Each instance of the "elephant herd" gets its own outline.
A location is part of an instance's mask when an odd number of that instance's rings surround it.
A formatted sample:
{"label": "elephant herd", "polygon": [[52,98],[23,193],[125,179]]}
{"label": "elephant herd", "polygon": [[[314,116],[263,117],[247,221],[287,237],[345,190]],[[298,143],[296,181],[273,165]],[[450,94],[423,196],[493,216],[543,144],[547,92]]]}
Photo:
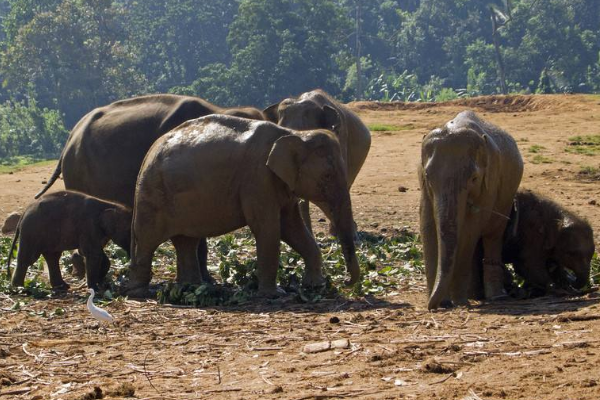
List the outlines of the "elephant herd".
{"label": "elephant herd", "polygon": [[[356,114],[321,90],[314,90],[293,98],[288,98],[261,111],[253,107],[221,108],[198,98],[173,95],[150,95],[120,101],[92,110],[72,130],[53,175],[21,217],[12,246],[19,240],[16,270],[10,283],[22,287],[27,269],[41,254],[46,259],[53,289],[67,289],[58,262],[62,251],[76,249],[84,257],[88,287],[95,287],[103,281],[110,264],[102,248],[111,240],[126,250],[131,258],[129,277],[122,290],[132,297],[148,296],[153,253],[160,244],[171,239],[177,254],[177,283],[213,282],[207,268],[207,239],[248,226],[256,238],[258,290],[261,295],[274,296],[280,291],[276,284],[281,239],[305,259],[303,286],[323,286],[322,256],[310,225],[309,201],[319,207],[330,220],[330,232],[339,238],[349,275],[348,285],[360,280],[360,268],[355,251],[356,227],[352,212],[350,188],[365,161],[371,145],[371,133]],[[467,303],[470,298],[498,299],[504,296],[511,283],[503,264],[510,263],[531,287],[544,291],[554,287],[583,288],[589,281],[590,264],[594,250],[593,235],[589,224],[551,201],[529,192],[517,192],[523,172],[523,162],[512,136],[466,111],[424,137],[418,174],[421,187],[420,221],[430,309]],[[62,174],[66,191],[44,194]]]}

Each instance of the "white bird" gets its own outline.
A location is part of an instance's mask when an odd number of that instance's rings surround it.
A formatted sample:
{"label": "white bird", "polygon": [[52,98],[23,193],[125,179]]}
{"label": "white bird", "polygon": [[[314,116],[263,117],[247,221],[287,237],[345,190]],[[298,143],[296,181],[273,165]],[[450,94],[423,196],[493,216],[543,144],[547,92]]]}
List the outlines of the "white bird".
{"label": "white bird", "polygon": [[95,306],[93,302],[94,297],[95,293],[94,289],[87,290],[91,293],[87,301],[87,307],[90,312],[95,319],[101,322],[113,323],[114,319],[112,315],[105,310]]}

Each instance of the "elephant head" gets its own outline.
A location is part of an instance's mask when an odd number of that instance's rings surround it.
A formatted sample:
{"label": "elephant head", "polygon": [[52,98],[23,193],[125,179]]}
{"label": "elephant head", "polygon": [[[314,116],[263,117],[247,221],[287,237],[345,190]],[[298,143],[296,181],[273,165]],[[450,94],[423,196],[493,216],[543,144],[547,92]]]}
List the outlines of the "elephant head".
{"label": "elephant head", "polygon": [[498,149],[492,138],[485,134],[474,124],[469,124],[456,128],[451,120],[443,129],[437,129],[428,134],[424,139],[422,147],[422,163],[420,170],[423,194],[428,197],[432,207],[437,236],[437,264],[434,282],[428,283],[431,290],[428,306],[430,309],[448,305],[457,297],[465,300],[470,293],[461,293],[455,296],[454,289],[458,280],[471,278],[469,267],[477,243],[481,235],[481,218],[486,212],[489,201],[489,192],[494,192],[497,179],[497,171]]}
{"label": "elephant head", "polygon": [[116,206],[105,209],[100,216],[100,225],[105,235],[113,241],[117,245],[126,251],[128,256],[130,256],[131,234],[131,228],[132,214],[131,209],[114,204]]}
{"label": "elephant head", "polygon": [[328,105],[321,106],[316,102],[308,99],[300,100],[290,98],[278,103],[272,105],[263,110],[263,114],[266,119],[279,125],[288,128],[301,131],[312,129],[327,129],[337,133],[341,123],[341,117],[338,111],[334,108]]}
{"label": "elephant head", "polygon": [[[559,278],[554,278],[555,281],[566,283],[579,290],[589,284],[590,276],[591,262],[595,249],[593,238],[593,232],[591,226],[585,221],[578,218],[571,218],[566,215],[563,220],[557,221],[558,225],[558,229],[554,246],[550,249],[551,253],[549,260],[550,265],[556,268],[554,272],[559,274]],[[566,270],[570,270],[575,276],[574,281],[570,282]]]}
{"label": "elephant head", "polygon": [[352,284],[358,281],[360,273],[358,261],[356,257],[353,237],[354,233],[354,227],[349,189],[347,185],[346,168],[341,156],[341,151],[339,142],[334,134],[328,131],[319,130],[287,135],[276,140],[272,148],[267,161],[268,168],[287,185],[290,191],[299,197],[317,204],[335,224],[339,231],[338,237],[341,243],[346,264],[350,277],[348,284]]}

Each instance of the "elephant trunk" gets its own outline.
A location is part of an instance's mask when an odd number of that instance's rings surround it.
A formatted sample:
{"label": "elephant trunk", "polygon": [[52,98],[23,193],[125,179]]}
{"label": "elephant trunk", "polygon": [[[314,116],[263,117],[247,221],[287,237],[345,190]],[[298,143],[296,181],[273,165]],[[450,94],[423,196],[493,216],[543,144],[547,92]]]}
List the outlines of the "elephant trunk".
{"label": "elephant trunk", "polygon": [[356,250],[354,240],[355,232],[355,228],[349,192],[347,190],[343,197],[343,198],[333,210],[333,220],[337,230],[337,234],[341,244],[346,265],[350,278],[346,283],[347,285],[351,285],[357,282],[360,277],[360,268],[356,254]]}
{"label": "elephant trunk", "polygon": [[577,264],[583,266],[583,268],[576,268],[572,270],[575,275],[575,280],[572,285],[574,289],[581,289],[588,285],[590,280],[590,263],[583,260],[582,259],[582,263]]}
{"label": "elephant trunk", "polygon": [[434,217],[436,222],[438,242],[438,259],[435,280],[429,300],[428,305],[428,309],[433,309],[443,306],[447,306],[451,305],[451,289],[459,245],[458,241],[460,236],[461,226],[461,222],[464,218],[466,206],[466,194],[448,194],[444,193],[436,197]]}

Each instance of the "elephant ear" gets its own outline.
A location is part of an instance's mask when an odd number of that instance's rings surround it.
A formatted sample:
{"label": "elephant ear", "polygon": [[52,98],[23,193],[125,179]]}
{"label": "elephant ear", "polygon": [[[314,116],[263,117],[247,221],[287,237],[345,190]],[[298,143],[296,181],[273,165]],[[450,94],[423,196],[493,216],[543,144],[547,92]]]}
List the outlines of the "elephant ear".
{"label": "elephant ear", "polygon": [[341,118],[339,112],[334,108],[328,105],[323,106],[323,125],[325,128],[334,132],[337,134],[339,133],[339,129],[341,125]]}
{"label": "elephant ear", "polygon": [[287,184],[291,191],[295,191],[299,173],[300,165],[305,149],[303,140],[299,136],[293,135],[287,135],[276,140],[271,150],[266,164],[269,169],[278,176],[281,180]]}
{"label": "elephant ear", "polygon": [[281,103],[276,103],[269,106],[262,111],[265,120],[277,124],[279,120],[278,112],[279,104]]}

